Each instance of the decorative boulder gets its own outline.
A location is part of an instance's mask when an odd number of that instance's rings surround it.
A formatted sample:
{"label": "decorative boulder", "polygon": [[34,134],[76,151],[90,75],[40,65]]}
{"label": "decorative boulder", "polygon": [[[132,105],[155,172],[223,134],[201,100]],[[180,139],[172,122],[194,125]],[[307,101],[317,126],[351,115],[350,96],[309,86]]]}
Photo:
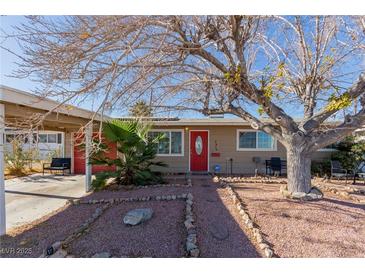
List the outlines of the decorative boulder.
{"label": "decorative boulder", "polygon": [[287,186],[286,185],[282,185],[281,187],[280,185],[280,193],[284,196],[282,197],[289,198],[291,195],[291,193],[287,190]]}
{"label": "decorative boulder", "polygon": [[291,198],[296,199],[301,199],[305,198],[306,194],[305,192],[295,192],[291,193]]}
{"label": "decorative boulder", "polygon": [[322,199],[323,198],[323,194],[321,190],[320,189],[316,187],[312,187],[310,191],[311,192],[307,194],[308,196],[314,200],[318,199]]}
{"label": "decorative boulder", "polygon": [[153,213],[153,210],[150,208],[141,208],[139,209],[135,209],[130,211],[124,216],[123,220],[124,224],[134,226],[142,223],[148,220],[152,217]]}
{"label": "decorative boulder", "polygon": [[280,187],[280,193],[286,198],[298,200],[309,201],[314,200],[318,200],[323,198],[323,194],[321,190],[320,189],[316,187],[312,187],[309,193],[301,192],[294,192],[290,193],[287,189],[287,186],[284,185]]}

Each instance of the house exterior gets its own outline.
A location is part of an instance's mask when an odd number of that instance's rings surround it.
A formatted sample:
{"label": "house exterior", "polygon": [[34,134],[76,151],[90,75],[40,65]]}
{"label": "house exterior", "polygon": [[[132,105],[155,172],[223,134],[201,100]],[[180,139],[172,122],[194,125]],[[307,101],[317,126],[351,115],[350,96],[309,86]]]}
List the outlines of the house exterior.
{"label": "house exterior", "polygon": [[[249,123],[239,118],[222,118],[217,117],[201,119],[157,118],[147,118],[153,125],[153,129],[150,134],[156,134],[161,133],[165,134],[167,140],[159,144],[157,159],[168,164],[168,168],[162,168],[161,171],[168,173],[204,172],[212,172],[232,174],[254,174],[256,168],[261,173],[265,173],[265,161],[275,156],[286,160],[286,151],[282,144],[270,136],[262,132],[256,131],[250,127]],[[85,174],[86,167],[84,151],[78,146],[79,128],[86,123],[93,116],[92,112],[72,106],[62,106],[57,108],[54,114],[48,115],[47,119],[40,130],[35,134],[30,132],[24,147],[35,147],[40,150],[41,159],[45,159],[58,150],[60,157],[71,157],[72,173],[79,174]],[[1,91],[3,96],[0,100],[5,104],[5,108],[8,119],[22,119],[34,113],[44,113],[49,109],[57,107],[57,102],[46,99],[42,99],[29,93],[3,86]],[[319,160],[329,158],[334,149],[325,149],[315,153],[312,160]],[[10,140],[15,132],[5,128],[4,141],[4,151],[11,150]],[[116,144],[110,144],[109,156],[113,157],[117,156]],[[91,171],[94,173],[105,170],[105,167],[93,166]],[[94,118],[94,133],[98,129],[100,120]]]}
{"label": "house exterior", "polygon": [[[261,173],[265,173],[265,161],[275,156],[286,160],[286,150],[281,143],[265,133],[252,129],[249,123],[239,118],[214,118],[200,119],[158,118],[147,118],[153,125],[153,129],[149,134],[157,134],[162,132],[167,137],[166,141],[159,143],[157,160],[166,162],[169,166],[160,170],[167,173],[208,172],[235,174],[254,174],[256,168]],[[93,116],[92,112],[72,106],[63,106],[58,108],[54,114],[48,115],[43,127],[35,134],[31,133],[24,146],[36,146],[42,153],[43,159],[53,151],[60,150],[60,157],[70,157],[72,165],[71,172],[77,174],[85,174],[87,166],[85,162],[85,154],[78,144],[80,137],[78,132],[80,127],[86,123]],[[22,119],[34,113],[44,113],[48,110],[57,106],[57,102],[46,99],[42,99],[29,93],[3,86],[1,91],[3,96],[0,100],[4,105],[8,119]],[[312,160],[319,160],[329,158],[334,149],[325,149],[315,153]],[[10,150],[10,140],[14,132],[5,128],[4,141],[4,150]],[[117,156],[116,144],[109,144],[110,150],[107,155],[113,158]],[[93,166],[91,172],[93,173],[105,170],[107,167]],[[100,120],[94,119],[94,132],[98,131]]]}
{"label": "house exterior", "polygon": [[[270,160],[271,157],[279,157],[284,160],[286,159],[286,149],[281,143],[271,136],[263,132],[252,129],[249,123],[239,118],[234,119],[220,118],[192,119],[151,119],[154,126],[151,134],[163,133],[167,140],[159,144],[158,149],[158,156],[156,160],[162,161],[168,164],[168,168],[162,168],[161,171],[171,173],[200,172],[211,172],[231,174],[254,174],[256,169],[261,173],[265,173],[265,160]],[[329,158],[334,149],[327,148],[319,151],[314,154],[312,159],[318,161]]]}

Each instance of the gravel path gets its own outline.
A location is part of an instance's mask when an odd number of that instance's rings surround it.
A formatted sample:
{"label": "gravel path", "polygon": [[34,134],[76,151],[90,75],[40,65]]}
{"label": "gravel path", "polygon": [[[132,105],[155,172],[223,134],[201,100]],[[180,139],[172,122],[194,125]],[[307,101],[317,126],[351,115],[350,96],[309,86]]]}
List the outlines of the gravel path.
{"label": "gravel path", "polygon": [[[198,240],[201,253],[201,257],[206,257],[211,258],[216,257],[220,258],[247,257],[260,257],[256,250],[244,232],[237,210],[235,209],[230,197],[227,194],[226,190],[220,189],[218,184],[212,183],[210,179],[206,180],[194,180],[193,187],[194,201],[195,199],[194,212],[197,217],[196,225],[197,223]],[[227,238],[220,240],[224,237],[216,238],[212,232],[218,230],[218,236],[224,236],[228,234]]]}
{"label": "gravel path", "polygon": [[235,184],[234,188],[246,204],[250,215],[261,228],[266,237],[273,246],[275,253],[281,257],[365,257],[365,206],[348,201],[325,195],[324,200],[309,202],[297,202],[283,199],[279,193],[280,185],[266,184]]}

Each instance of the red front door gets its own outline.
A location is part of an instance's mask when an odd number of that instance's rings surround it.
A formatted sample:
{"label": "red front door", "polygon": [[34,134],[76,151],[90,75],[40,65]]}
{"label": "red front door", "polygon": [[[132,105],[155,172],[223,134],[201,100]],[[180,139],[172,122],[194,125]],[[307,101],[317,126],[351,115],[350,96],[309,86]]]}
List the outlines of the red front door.
{"label": "red front door", "polygon": [[190,131],[190,170],[193,171],[208,171],[208,131]]}

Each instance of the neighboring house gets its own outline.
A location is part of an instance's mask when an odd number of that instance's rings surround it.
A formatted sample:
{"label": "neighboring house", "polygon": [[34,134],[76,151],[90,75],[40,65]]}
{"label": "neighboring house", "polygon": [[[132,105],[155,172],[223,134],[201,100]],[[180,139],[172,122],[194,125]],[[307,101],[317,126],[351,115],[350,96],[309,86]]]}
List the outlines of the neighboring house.
{"label": "neighboring house", "polygon": [[14,140],[18,140],[21,145],[22,151],[26,152],[31,150],[33,153],[33,160],[46,160],[56,156],[63,157],[65,156],[64,133],[57,131],[48,131],[42,130],[35,132],[29,132],[12,129],[5,129],[5,153],[13,153]]}

